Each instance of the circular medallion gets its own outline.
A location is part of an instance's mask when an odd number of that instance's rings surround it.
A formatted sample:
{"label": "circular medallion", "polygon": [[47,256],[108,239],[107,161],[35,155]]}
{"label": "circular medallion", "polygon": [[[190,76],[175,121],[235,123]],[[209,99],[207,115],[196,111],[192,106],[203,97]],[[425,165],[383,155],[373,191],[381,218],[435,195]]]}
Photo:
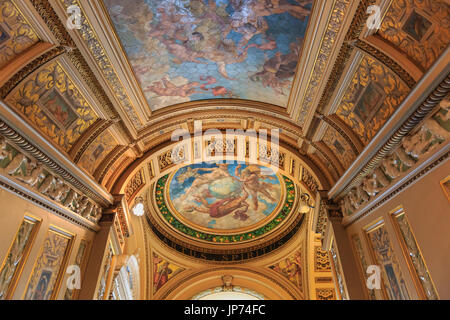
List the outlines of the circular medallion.
{"label": "circular medallion", "polygon": [[160,212],[168,223],[177,230],[196,239],[210,242],[223,243],[234,243],[254,239],[270,232],[286,218],[292,209],[295,198],[295,186],[289,178],[277,175],[273,170],[264,166],[235,163],[203,163],[189,165],[159,179],[156,185],[155,194],[156,203]]}

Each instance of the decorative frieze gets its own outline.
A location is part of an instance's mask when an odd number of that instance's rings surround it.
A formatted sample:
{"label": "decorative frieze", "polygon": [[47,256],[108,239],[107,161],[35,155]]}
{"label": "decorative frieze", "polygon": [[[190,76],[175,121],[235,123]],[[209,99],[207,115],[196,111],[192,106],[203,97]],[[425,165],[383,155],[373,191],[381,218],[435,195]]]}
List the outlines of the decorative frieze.
{"label": "decorative frieze", "polygon": [[53,201],[88,220],[97,223],[102,215],[102,208],[99,206],[87,196],[79,192],[69,185],[64,178],[54,174],[45,166],[34,158],[30,158],[19,151],[6,141],[4,137],[0,136],[0,174],[8,178],[25,186],[32,191]]}
{"label": "decorative frieze", "polygon": [[125,192],[126,200],[129,201],[145,184],[146,183],[143,168],[141,168],[132,178],[128,183],[127,187],[125,188]]}
{"label": "decorative frieze", "polygon": [[448,141],[450,137],[450,132],[448,128],[450,111],[450,100],[444,100],[441,104],[441,108],[431,117],[424,121],[420,129],[413,134],[403,138],[398,147],[381,159],[379,164],[356,185],[348,191],[341,200],[342,210],[345,215],[352,215],[374,199],[378,194],[389,187],[399,177],[409,172],[422,160],[426,158],[435,150]]}
{"label": "decorative frieze", "polygon": [[302,182],[305,183],[309,190],[314,194],[319,190],[319,185],[315,178],[314,177],[308,170],[307,168],[303,167],[302,174]]}

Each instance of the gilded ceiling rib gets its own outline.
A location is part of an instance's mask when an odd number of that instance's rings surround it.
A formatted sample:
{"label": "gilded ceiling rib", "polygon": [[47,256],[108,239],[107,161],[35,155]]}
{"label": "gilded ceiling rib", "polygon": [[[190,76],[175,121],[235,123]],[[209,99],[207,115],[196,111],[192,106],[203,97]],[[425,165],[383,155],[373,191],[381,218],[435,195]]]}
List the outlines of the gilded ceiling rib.
{"label": "gilded ceiling rib", "polygon": [[369,16],[367,12],[367,8],[375,3],[375,0],[361,0],[357,10],[350,26],[343,45],[340,51],[331,73],[316,111],[322,113],[329,102],[336,88],[343,73],[345,67],[349,59],[354,48],[349,43],[358,39]]}
{"label": "gilded ceiling rib", "polygon": [[53,60],[66,52],[66,48],[62,46],[58,46],[45,53],[32,61],[19,71],[3,85],[0,89],[0,99],[4,100],[13,89],[28,76],[45,64]]}
{"label": "gilded ceiling rib", "polygon": [[407,84],[410,89],[416,85],[416,82],[408,72],[404,69],[395,61],[385,54],[373,46],[364,41],[357,39],[353,46],[363,51],[379,61],[391,69],[395,73]]}

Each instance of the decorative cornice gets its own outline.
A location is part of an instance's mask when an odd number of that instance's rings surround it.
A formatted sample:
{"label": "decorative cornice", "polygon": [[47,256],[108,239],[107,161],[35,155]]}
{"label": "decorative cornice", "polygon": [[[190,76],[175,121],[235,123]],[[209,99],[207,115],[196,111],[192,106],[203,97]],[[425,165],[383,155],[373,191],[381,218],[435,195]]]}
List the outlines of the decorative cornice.
{"label": "decorative cornice", "polygon": [[414,175],[414,176],[407,180],[397,188],[395,190],[391,191],[385,196],[380,199],[368,209],[363,211],[355,216],[350,216],[348,220],[346,218],[343,222],[344,227],[348,228],[347,227],[355,223],[383,205],[385,203],[400,193],[404,190],[423,176],[432,170],[443,162],[449,158],[450,152],[447,151],[437,159],[433,162]]}
{"label": "decorative cornice", "polygon": [[[103,88],[95,76],[81,53],[64,25],[59,18],[48,0],[30,0],[30,1],[35,9],[44,21],[49,29],[53,34],[62,47],[69,48],[67,51],[67,56],[76,68],[92,92],[112,121],[121,119]],[[127,137],[132,140],[131,135],[122,122],[120,125],[122,130]]]}
{"label": "decorative cornice", "polygon": [[79,50],[75,49],[76,50],[69,51],[67,55],[70,60],[80,74],[82,78],[99,101],[101,106],[102,106],[108,115],[111,120],[119,119],[119,115],[95,76],[87,63]]}
{"label": "decorative cornice", "polygon": [[45,166],[54,173],[62,178],[73,187],[103,206],[107,206],[109,205],[108,201],[99,196],[78,180],[74,176],[39,149],[22,136],[5,122],[0,119],[0,134],[9,140],[13,144],[34,158]]}
{"label": "decorative cornice", "polygon": [[409,88],[413,88],[416,84],[416,82],[408,72],[404,69],[396,62],[388,56],[373,46],[364,41],[357,39],[353,46],[361,50],[375,58],[388,67],[402,79],[406,84]]}
{"label": "decorative cornice", "polygon": [[350,189],[361,183],[362,179],[375,169],[382,159],[392,152],[401,142],[404,137],[410,132],[435,109],[438,105],[450,92],[450,74],[445,78],[441,83],[428,97],[415,111],[395,132],[381,147],[377,152],[364,167],[347,185],[339,194],[334,196],[334,198],[338,198],[342,195],[350,191]]}
{"label": "decorative cornice", "polygon": [[358,8],[353,18],[352,23],[346,36],[345,38],[345,42],[352,41],[359,38],[369,16],[369,14],[367,10],[370,5],[374,5],[376,2],[376,0],[361,0],[359,4]]}
{"label": "decorative cornice", "polygon": [[3,85],[0,89],[0,99],[5,99],[12,90],[22,81],[40,67],[66,52],[66,48],[62,46],[58,46],[45,53],[32,61],[19,71]]}
{"label": "decorative cornice", "polygon": [[0,181],[0,187],[13,193],[20,197],[21,197],[55,214],[71,222],[72,223],[82,227],[82,228],[97,232],[99,228],[95,223],[91,222],[86,219],[79,217],[76,218],[66,213],[63,209],[59,210],[56,205],[51,205],[48,203],[46,203],[37,197],[14,186],[1,180]]}

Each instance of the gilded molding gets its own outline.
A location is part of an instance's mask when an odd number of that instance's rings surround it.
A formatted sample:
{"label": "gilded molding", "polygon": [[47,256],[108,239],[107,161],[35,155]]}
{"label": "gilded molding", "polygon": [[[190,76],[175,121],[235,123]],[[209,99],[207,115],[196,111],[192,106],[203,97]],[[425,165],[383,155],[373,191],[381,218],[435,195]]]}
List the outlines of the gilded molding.
{"label": "gilded molding", "polygon": [[83,154],[86,150],[95,140],[99,135],[113,124],[113,122],[111,121],[106,121],[93,132],[91,133],[89,137],[83,144],[79,149],[73,158],[73,163],[78,163]]}
{"label": "gilded molding", "polygon": [[82,10],[80,20],[81,18],[81,27],[78,31],[86,45],[96,62],[99,69],[102,73],[110,88],[126,112],[127,116],[130,120],[135,128],[139,130],[143,128],[142,124],[134,109],[134,107],[127,94],[117,74],[115,69],[106,53],[104,48],[99,40],[97,35],[91,24],[83,11],[82,7],[77,0],[60,0],[66,9],[72,5],[77,5]]}
{"label": "gilded molding", "polygon": [[321,120],[322,120],[337,131],[347,142],[356,156],[357,155],[362,151],[353,143],[353,141],[345,131],[334,121],[328,116],[325,116],[321,114],[317,114],[316,116]]}
{"label": "gilded molding", "polygon": [[375,0],[361,0],[357,10],[345,38],[345,41],[340,51],[320,100],[317,109],[318,112],[323,112],[326,106],[329,102],[337,86],[353,50],[353,47],[349,43],[356,40],[360,35],[368,17],[367,9],[369,5],[374,4]]}
{"label": "gilded molding", "polygon": [[78,49],[70,51],[67,55],[70,60],[80,74],[82,78],[99,101],[101,105],[108,115],[112,121],[120,118],[112,103],[111,102],[87,63]]}
{"label": "gilded molding", "polygon": [[415,127],[431,113],[450,92],[450,75],[448,75],[441,83],[428,97],[415,111],[392,135],[377,152],[367,163],[364,167],[349,183],[339,194],[333,198],[338,198],[347,193],[354,187],[360,184],[364,177],[371,173],[377,167],[380,162],[399,146],[405,136],[411,132]]}
{"label": "gilded molding", "polygon": [[47,63],[58,57],[66,52],[66,48],[62,46],[58,46],[45,53],[32,61],[19,71],[3,85],[0,89],[0,99],[5,99],[14,88],[28,76],[38,69],[38,68]]}
{"label": "gilded molding", "polygon": [[319,88],[319,86],[328,62],[333,51],[332,49],[338,35],[345,19],[345,15],[349,6],[350,2],[349,0],[335,0],[330,19],[326,30],[322,39],[321,46],[313,68],[313,72],[308,82],[308,86],[301,104],[300,103],[301,109],[297,120],[300,126],[304,126],[308,114],[312,108],[312,104]]}
{"label": "gilded molding", "polygon": [[357,39],[353,46],[359,49],[370,55],[391,69],[395,73],[407,84],[409,88],[413,88],[416,84],[416,82],[407,71],[402,68],[399,64],[379,50],[366,42],[359,39]]}
{"label": "gilded molding", "polygon": [[59,176],[83,194],[91,198],[95,201],[103,206],[108,206],[110,202],[92,191],[77,179],[69,172],[62,167],[38,148],[23,137],[16,131],[3,121],[0,119],[0,133],[14,145],[44,165],[55,174]]}
{"label": "gilded molding", "polygon": [[48,0],[30,0],[35,9],[44,21],[52,33],[61,45],[66,47],[75,48],[76,46],[73,40],[68,33],[65,26],[62,23],[57,15],[54,11]]}
{"label": "gilded molding", "polygon": [[[67,55],[80,74],[82,78],[86,83],[112,121],[115,120],[121,119],[103,88],[95,76],[84,58],[70,35],[50,4],[47,0],[30,0],[35,9],[44,21],[47,26],[63,48],[66,48]],[[130,140],[132,140],[130,134],[123,124],[120,125],[121,129]]]}

